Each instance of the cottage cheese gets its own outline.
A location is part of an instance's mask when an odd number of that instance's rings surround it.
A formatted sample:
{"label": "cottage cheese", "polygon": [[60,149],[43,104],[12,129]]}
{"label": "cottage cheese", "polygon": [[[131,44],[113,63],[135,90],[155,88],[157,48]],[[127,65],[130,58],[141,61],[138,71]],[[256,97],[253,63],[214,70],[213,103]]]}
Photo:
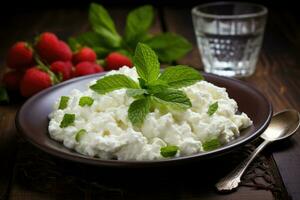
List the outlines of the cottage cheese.
{"label": "cottage cheese", "polygon": [[[86,91],[80,91],[76,89],[70,92],[68,107],[63,110],[58,109],[60,99],[57,100],[54,106],[54,110],[49,116],[50,120],[48,129],[52,139],[62,142],[68,148],[73,149],[79,153],[93,157],[99,157],[105,159],[132,160],[151,160],[164,159],[160,153],[160,148],[169,145],[175,145],[180,148],[175,157],[194,154],[203,151],[202,143],[211,138],[218,138],[220,142],[224,144],[234,139],[239,136],[239,130],[246,128],[252,124],[252,122],[245,113],[240,114],[236,114],[238,108],[237,104],[234,100],[229,98],[225,88],[218,87],[206,81],[200,81],[190,86],[182,88],[182,89],[190,99],[193,106],[185,111],[176,111],[162,112],[157,109],[148,114],[141,128],[133,127],[127,116],[127,111],[129,106],[134,99],[126,95],[126,89],[116,90],[105,95],[101,95],[91,90],[88,86],[94,84],[96,80],[87,85]],[[116,73],[124,74],[137,81],[138,76],[135,68],[124,67],[117,71],[111,71],[107,75],[118,74]],[[72,113],[76,115],[74,125],[64,128],[60,128],[60,124],[65,113]],[[80,107],[78,103],[81,96],[91,96],[94,100],[93,106]],[[217,101],[218,101],[218,110],[211,116],[207,115],[208,106]],[[76,133],[81,129],[85,129],[88,132],[77,142],[75,138]]]}

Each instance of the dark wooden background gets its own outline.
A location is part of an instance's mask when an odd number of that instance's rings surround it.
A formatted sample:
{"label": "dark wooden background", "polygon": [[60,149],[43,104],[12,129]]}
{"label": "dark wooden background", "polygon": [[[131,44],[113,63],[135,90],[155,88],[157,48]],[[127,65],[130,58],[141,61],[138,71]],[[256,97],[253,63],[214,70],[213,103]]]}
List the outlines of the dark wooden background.
{"label": "dark wooden background", "polygon": [[[262,2],[270,7],[269,17],[263,46],[257,66],[256,74],[244,80],[252,84],[265,94],[272,103],[276,112],[286,108],[292,108],[300,110],[300,25],[297,14],[297,8],[291,4],[290,7],[270,1]],[[87,10],[88,4],[81,1],[78,4],[70,1],[53,1],[47,0],[36,3],[32,1],[22,1],[20,4],[13,1],[6,5],[1,6],[0,21],[1,25],[0,38],[0,57],[1,69],[3,72],[4,66],[4,61],[6,52],[10,45],[17,40],[31,40],[42,31],[51,31],[57,33],[62,39],[66,39],[70,36],[80,33],[89,29],[87,18]],[[185,57],[179,60],[178,63],[187,64],[199,69],[203,69],[203,67],[196,44],[190,13],[190,9],[193,4],[202,3],[202,1],[191,1],[191,5],[177,6],[182,4],[177,1],[163,1],[163,4],[153,1],[156,5],[157,19],[151,31],[155,33],[166,31],[170,31],[175,32],[184,36],[193,44],[193,50]],[[300,133],[299,132],[289,140],[281,143],[276,144],[271,147],[274,151],[274,157],[283,180],[289,194],[294,199],[300,199]],[[13,169],[17,135],[14,124],[15,113],[22,103],[20,100],[13,100],[12,104],[0,106],[0,159],[5,162],[1,162],[1,170],[7,170],[7,175]],[[117,27],[120,31],[124,28],[125,17],[128,12],[134,6],[119,0],[123,6],[111,1],[103,1],[109,6],[109,10],[116,22]],[[5,177],[0,177],[0,182],[6,182]],[[147,1],[137,2],[140,4]],[[173,3],[178,5],[172,6]]]}

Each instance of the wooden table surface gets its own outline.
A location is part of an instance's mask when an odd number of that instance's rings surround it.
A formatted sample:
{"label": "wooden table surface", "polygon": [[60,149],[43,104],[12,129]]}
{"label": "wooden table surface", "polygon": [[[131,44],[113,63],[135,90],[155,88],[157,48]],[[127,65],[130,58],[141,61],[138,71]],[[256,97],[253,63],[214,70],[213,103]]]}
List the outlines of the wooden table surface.
{"label": "wooden table surface", "polygon": [[[287,10],[282,9],[278,10],[271,8],[270,12],[263,46],[257,66],[257,69],[254,75],[243,80],[252,84],[259,90],[272,102],[275,112],[288,108],[300,109],[300,31],[299,20],[295,17]],[[7,16],[0,19],[3,28],[0,33],[0,58],[1,66],[4,66],[5,53],[11,44],[18,40],[31,40],[39,33],[45,31],[51,31],[56,33],[63,39],[67,39],[69,36],[74,35],[89,29],[87,13],[87,9],[84,8],[80,9],[59,9],[22,12],[13,16]],[[185,57],[179,60],[178,63],[190,65],[199,69],[203,69],[194,34],[193,29],[190,12],[190,8],[162,7],[157,9],[157,16],[156,21],[150,32],[155,33],[169,31],[175,32],[184,36],[193,44],[193,50]],[[272,147],[274,151],[273,155],[289,195],[293,199],[300,199],[300,131],[289,140],[276,145]],[[14,124],[15,113],[22,103],[15,101],[15,103],[0,106],[0,145],[1,171],[6,170],[8,175],[13,169],[18,136]],[[123,30],[126,15],[131,8],[124,8],[112,7],[108,9],[116,22],[116,26],[119,31]],[[5,176],[0,178],[0,190],[7,185],[7,180]],[[18,188],[14,184],[10,184],[10,193]],[[259,199],[259,193],[256,193],[255,199]],[[40,199],[39,194],[33,199]],[[8,197],[11,199],[18,199],[11,196]]]}

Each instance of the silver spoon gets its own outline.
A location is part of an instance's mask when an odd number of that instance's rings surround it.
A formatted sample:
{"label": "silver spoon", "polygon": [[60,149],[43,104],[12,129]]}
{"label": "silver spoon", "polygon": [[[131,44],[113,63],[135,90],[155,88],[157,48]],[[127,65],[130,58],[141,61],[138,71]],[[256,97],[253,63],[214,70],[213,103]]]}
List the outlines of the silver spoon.
{"label": "silver spoon", "polygon": [[268,127],[260,137],[264,140],[252,153],[248,158],[241,163],[232,171],[226,176],[219,181],[215,186],[220,191],[229,191],[235,188],[239,185],[242,176],[246,169],[256,156],[269,144],[275,141],[281,140],[286,138],[290,136],[296,132],[299,127],[300,123],[300,116],[298,111],[292,109],[288,109],[275,114],[272,118],[270,123]]}

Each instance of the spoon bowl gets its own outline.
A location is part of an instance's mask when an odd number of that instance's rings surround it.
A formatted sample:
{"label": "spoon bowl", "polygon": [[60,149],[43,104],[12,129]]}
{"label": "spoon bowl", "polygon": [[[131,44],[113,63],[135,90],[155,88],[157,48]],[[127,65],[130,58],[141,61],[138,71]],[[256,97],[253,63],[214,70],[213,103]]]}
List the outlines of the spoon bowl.
{"label": "spoon bowl", "polygon": [[271,142],[284,139],[290,136],[295,133],[295,131],[299,128],[300,124],[300,116],[298,111],[291,109],[287,109],[275,114],[272,118],[268,128],[265,131],[260,137],[266,140]]}

